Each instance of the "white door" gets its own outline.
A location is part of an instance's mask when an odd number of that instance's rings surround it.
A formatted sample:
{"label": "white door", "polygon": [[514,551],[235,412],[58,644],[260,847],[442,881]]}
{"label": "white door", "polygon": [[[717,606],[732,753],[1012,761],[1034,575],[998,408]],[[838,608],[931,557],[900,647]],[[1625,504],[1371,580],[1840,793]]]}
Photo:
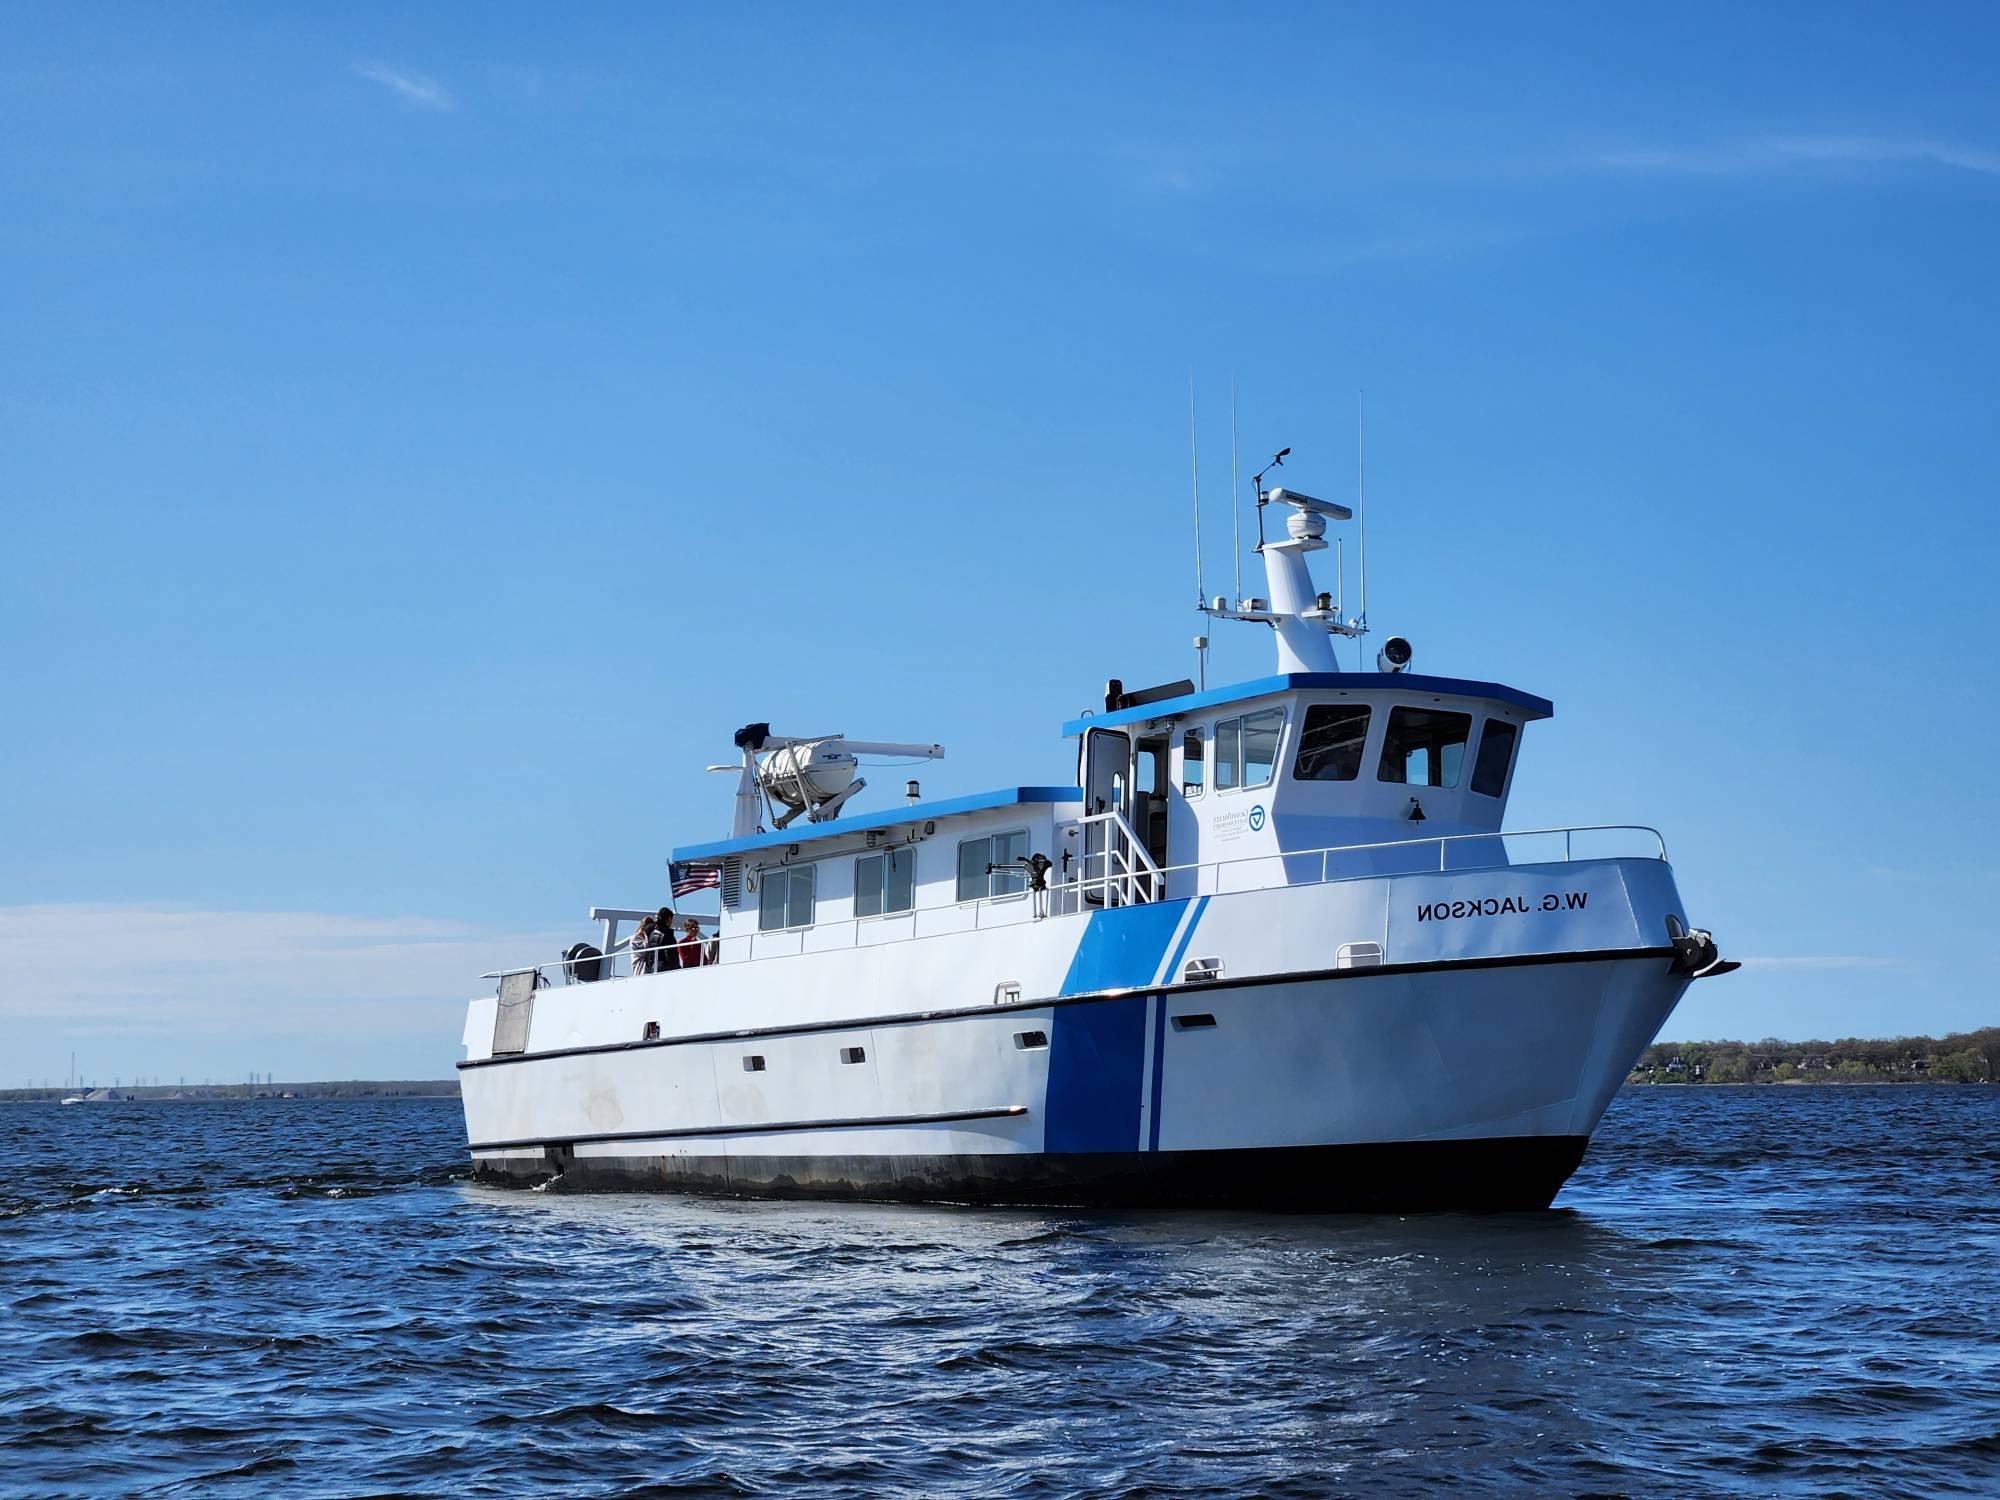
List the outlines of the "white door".
{"label": "white door", "polygon": [[[1086,816],[1116,811],[1122,818],[1129,813],[1129,793],[1132,747],[1129,735],[1117,730],[1091,729],[1084,736],[1084,764],[1080,781],[1083,790]],[[1110,823],[1089,823],[1085,827],[1083,871],[1085,899],[1095,904],[1117,904],[1116,883],[1105,879],[1111,865],[1106,852],[1115,846]]]}

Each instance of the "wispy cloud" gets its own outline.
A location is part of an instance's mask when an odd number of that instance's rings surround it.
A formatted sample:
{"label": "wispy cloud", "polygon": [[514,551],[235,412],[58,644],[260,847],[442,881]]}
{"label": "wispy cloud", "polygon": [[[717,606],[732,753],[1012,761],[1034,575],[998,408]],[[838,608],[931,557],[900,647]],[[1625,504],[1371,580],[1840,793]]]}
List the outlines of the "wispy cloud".
{"label": "wispy cloud", "polygon": [[457,1036],[452,1017],[468,997],[492,987],[476,977],[484,971],[552,956],[574,934],[518,932],[415,917],[370,918],[326,913],[189,910],[143,905],[62,904],[0,908],[0,1019],[60,1023],[100,1034],[215,1032],[339,1036],[361,1025]]}
{"label": "wispy cloud", "polygon": [[1783,135],[1708,145],[1601,149],[1580,154],[1570,164],[1588,169],[1642,174],[1723,175],[1780,172],[1832,167],[1939,167],[2000,177],[2000,152],[1933,138],[1839,135]]}
{"label": "wispy cloud", "polygon": [[362,77],[387,87],[406,103],[419,108],[442,112],[454,109],[457,101],[439,82],[424,75],[401,70],[379,60],[354,63],[354,71]]}
{"label": "wispy cloud", "polygon": [[1774,970],[1844,970],[1883,969],[1905,966],[1906,960],[1888,957],[1859,955],[1790,955],[1786,956],[1749,956],[1739,961],[1747,968]]}

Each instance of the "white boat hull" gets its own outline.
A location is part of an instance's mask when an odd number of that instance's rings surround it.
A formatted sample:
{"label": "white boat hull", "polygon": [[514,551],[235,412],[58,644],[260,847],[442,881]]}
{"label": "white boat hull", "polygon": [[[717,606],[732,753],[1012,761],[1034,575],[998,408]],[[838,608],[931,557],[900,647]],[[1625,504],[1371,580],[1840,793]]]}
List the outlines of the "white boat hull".
{"label": "white boat hull", "polygon": [[[1680,904],[1661,861],[1600,861],[1287,887],[1035,922],[986,932],[540,992],[534,1028],[551,1039],[540,1051],[478,1056],[493,1027],[494,1001],[474,1001],[462,1081],[474,1169],[482,1180],[577,1189],[701,1191],[751,1195],[1035,1204],[1232,1206],[1295,1210],[1546,1207],[1576,1165],[1606,1106],[1691,979],[1665,924]],[[1338,967],[1338,940],[1364,933],[1385,946],[1382,965]],[[1183,958],[1214,951],[1233,956],[1223,980],[1181,983]],[[996,976],[1019,975],[1025,1000],[990,1001]],[[665,1012],[668,1034],[641,1040],[642,1017]],[[1457,919],[1435,916],[1439,901],[1483,904]],[[1267,972],[1244,973],[1243,952],[1264,956]],[[996,969],[983,939],[1005,938]]]}

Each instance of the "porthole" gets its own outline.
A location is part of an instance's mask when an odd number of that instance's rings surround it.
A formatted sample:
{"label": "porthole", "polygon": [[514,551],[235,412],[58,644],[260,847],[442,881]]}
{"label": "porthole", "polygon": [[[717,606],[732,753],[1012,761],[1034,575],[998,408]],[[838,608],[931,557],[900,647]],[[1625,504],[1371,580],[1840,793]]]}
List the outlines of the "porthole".
{"label": "porthole", "polygon": [[842,1048],[840,1052],[842,1064],[859,1064],[866,1061],[865,1049],[859,1046]]}
{"label": "porthole", "polygon": [[1014,1041],[1017,1048],[1023,1050],[1047,1049],[1048,1045],[1048,1037],[1046,1032],[1040,1029],[1014,1033]]}
{"label": "porthole", "polygon": [[747,1055],[742,1058],[743,1069],[747,1072],[758,1072],[766,1070],[766,1059],[761,1055]]}

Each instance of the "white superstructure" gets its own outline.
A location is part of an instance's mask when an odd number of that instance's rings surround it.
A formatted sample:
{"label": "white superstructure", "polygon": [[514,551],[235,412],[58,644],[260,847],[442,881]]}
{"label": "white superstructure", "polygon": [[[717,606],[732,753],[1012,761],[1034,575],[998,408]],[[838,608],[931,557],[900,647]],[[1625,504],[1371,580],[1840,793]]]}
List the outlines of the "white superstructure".
{"label": "white superstructure", "polygon": [[553,963],[507,971],[468,1008],[461,1078],[471,1154],[482,1179],[591,1188],[1028,1203],[1221,1204],[1311,1209],[1545,1206],[1575,1166],[1608,1102],[1692,978],[1733,969],[1686,919],[1658,833],[1628,827],[1501,831],[1525,726],[1553,714],[1547,701],[1496,683],[1412,674],[1408,643],[1392,639],[1372,671],[1338,671],[1332,641],[1367,631],[1314,588],[1306,557],[1349,509],[1289,490],[1258,491],[1289,512],[1284,538],[1262,543],[1268,598],[1203,601],[1206,615],[1268,624],[1278,645],[1275,675],[1209,690],[1187,681],[1131,694],[1111,681],[1102,708],[1069,723],[1074,783],[988,792],[853,810],[861,756],[937,759],[943,748],[739,730],[732,836],[672,851],[679,875],[713,875],[720,907],[681,969],[634,976],[621,928],[641,911],[594,907],[603,940]]}

